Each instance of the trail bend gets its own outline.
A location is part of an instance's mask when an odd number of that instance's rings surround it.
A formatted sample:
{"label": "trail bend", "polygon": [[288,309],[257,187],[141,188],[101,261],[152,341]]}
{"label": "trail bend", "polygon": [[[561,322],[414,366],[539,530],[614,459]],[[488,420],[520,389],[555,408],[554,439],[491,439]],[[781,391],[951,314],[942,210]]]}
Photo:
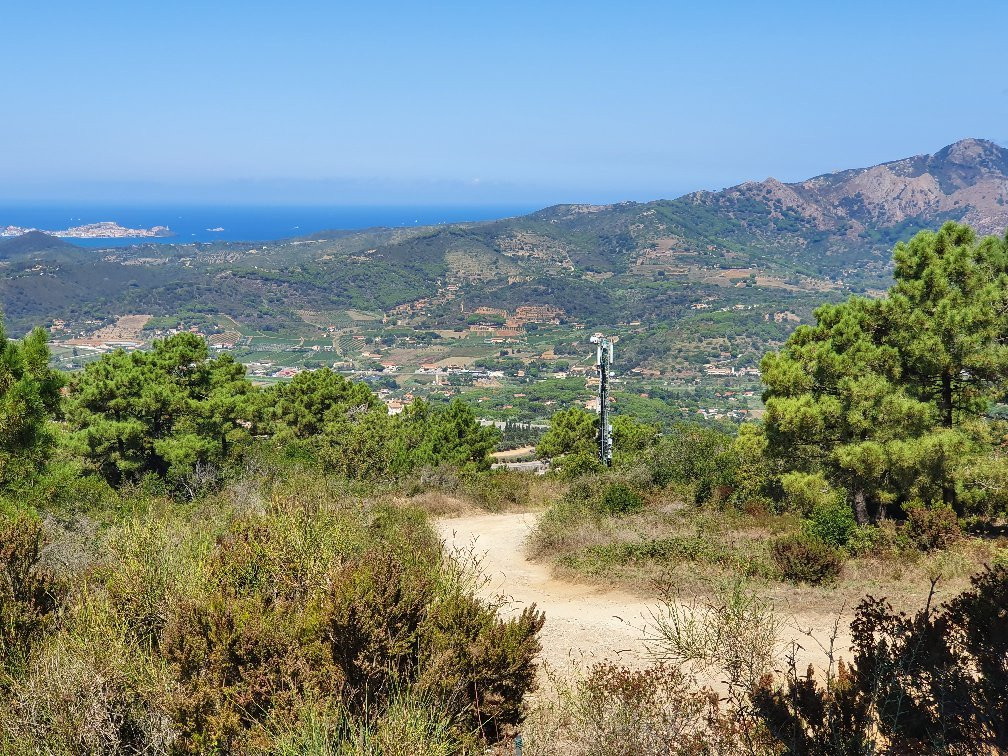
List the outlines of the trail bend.
{"label": "trail bend", "polygon": [[[644,629],[659,601],[608,587],[567,581],[554,576],[548,564],[530,561],[526,556],[524,542],[535,523],[536,515],[529,513],[481,513],[439,520],[435,524],[447,549],[471,549],[480,557],[487,582],[482,591],[486,597],[504,596],[511,600],[501,611],[506,616],[516,615],[533,603],[546,614],[546,623],[540,635],[543,662],[556,671],[570,670],[572,662],[588,664],[605,659],[618,659],[632,666],[644,665],[649,658]],[[798,669],[802,671],[810,663],[823,670],[828,664],[825,650],[837,616],[826,613],[806,611],[785,617],[785,628],[778,647],[779,654],[793,640],[802,646],[795,652]],[[849,659],[850,634],[848,617],[837,639],[837,648]]]}

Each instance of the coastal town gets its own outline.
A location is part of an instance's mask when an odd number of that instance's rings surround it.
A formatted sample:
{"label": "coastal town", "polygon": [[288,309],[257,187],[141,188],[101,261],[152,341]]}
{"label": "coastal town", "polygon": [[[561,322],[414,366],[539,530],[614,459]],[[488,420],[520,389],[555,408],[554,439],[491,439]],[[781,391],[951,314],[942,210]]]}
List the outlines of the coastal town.
{"label": "coastal town", "polygon": [[160,238],[173,236],[173,232],[168,226],[157,225],[146,229],[124,227],[113,221],[103,221],[76,226],[61,230],[45,230],[34,228],[9,225],[0,228],[0,237],[16,237],[32,232],[38,232],[61,238],[101,239],[126,238]]}

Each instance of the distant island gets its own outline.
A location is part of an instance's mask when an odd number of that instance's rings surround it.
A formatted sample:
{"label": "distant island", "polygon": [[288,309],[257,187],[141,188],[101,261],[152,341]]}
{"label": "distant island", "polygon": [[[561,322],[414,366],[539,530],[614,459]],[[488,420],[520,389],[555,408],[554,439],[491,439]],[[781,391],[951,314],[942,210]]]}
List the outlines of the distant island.
{"label": "distant island", "polygon": [[74,227],[63,230],[44,230],[10,225],[4,228],[0,228],[0,237],[14,237],[23,235],[30,232],[41,232],[52,236],[64,238],[137,238],[168,237],[174,235],[168,226],[154,226],[148,229],[136,229],[124,227],[113,221],[103,221]]}

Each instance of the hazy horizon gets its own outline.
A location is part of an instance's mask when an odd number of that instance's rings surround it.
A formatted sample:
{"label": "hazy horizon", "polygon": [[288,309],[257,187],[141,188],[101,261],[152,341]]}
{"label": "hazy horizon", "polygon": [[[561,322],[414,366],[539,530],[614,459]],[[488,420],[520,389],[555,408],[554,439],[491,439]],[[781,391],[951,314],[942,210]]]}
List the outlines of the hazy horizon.
{"label": "hazy horizon", "polygon": [[[0,142],[7,150],[0,167],[0,201],[361,205],[484,205],[649,200],[774,176],[784,182],[934,151],[963,137],[1008,142],[1008,85],[1004,80],[1000,37],[1008,12],[1003,3],[852,3],[837,9],[786,1],[768,8],[732,1],[697,7],[664,3],[516,3],[496,8],[449,2],[430,9],[397,2],[366,8],[307,2],[277,6],[262,2],[144,6],[110,0],[85,6],[67,2],[9,8],[0,65],[19,74],[0,81],[0,96],[13,117],[0,120]],[[953,63],[928,51],[947,44],[962,52]]]}

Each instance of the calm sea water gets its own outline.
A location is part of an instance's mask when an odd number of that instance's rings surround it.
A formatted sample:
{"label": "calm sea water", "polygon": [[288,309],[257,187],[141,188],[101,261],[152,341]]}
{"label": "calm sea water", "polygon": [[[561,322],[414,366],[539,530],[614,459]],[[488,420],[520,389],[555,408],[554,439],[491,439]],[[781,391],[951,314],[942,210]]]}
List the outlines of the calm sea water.
{"label": "calm sea water", "polygon": [[256,207],[252,206],[152,206],[133,207],[118,205],[26,205],[0,206],[0,227],[11,225],[49,230],[61,230],[74,226],[103,221],[113,221],[128,228],[148,228],[159,225],[168,226],[176,235],[157,239],[68,239],[75,244],[91,247],[127,246],[145,242],[179,243],[221,240],[234,241],[264,241],[303,235],[322,230],[337,229],[355,230],[377,226],[398,227],[496,219],[528,213],[539,208],[532,206],[370,206],[309,207],[287,206]]}

